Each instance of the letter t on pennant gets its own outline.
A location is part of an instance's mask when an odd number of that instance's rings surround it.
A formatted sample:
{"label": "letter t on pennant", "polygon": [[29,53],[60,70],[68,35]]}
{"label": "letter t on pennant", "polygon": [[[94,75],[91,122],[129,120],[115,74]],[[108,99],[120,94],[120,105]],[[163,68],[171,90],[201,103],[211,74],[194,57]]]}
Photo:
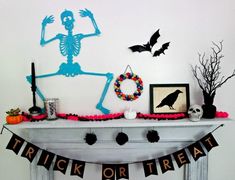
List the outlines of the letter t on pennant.
{"label": "letter t on pennant", "polygon": [[156,160],[154,159],[151,160],[143,161],[143,165],[144,169],[145,177],[149,177],[148,176],[153,174],[154,175],[158,175],[156,163]]}
{"label": "letter t on pennant", "polygon": [[14,134],[13,134],[6,148],[7,149],[12,150],[12,151],[16,153],[14,154],[18,154],[25,140],[18,136]]}
{"label": "letter t on pennant", "polygon": [[211,133],[210,133],[205,136],[200,140],[207,150],[208,152],[213,148],[219,145],[218,144],[217,142]]}

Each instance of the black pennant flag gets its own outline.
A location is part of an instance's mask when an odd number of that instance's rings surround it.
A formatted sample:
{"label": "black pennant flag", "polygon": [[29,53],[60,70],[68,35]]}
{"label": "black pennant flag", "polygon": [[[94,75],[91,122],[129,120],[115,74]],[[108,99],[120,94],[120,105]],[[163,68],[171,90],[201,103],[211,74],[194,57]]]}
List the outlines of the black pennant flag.
{"label": "black pennant flag", "polygon": [[78,176],[82,178],[83,178],[85,167],[85,162],[83,161],[73,160],[72,165],[71,171],[71,175]]}
{"label": "black pennant flag", "polygon": [[217,146],[218,146],[218,144],[214,137],[213,137],[212,133],[210,133],[205,136],[200,140],[203,145],[204,145],[208,152],[213,148]]}
{"label": "black pennant flag", "polygon": [[40,148],[28,142],[27,143],[27,144],[24,149],[21,155],[21,156],[26,158],[31,162],[32,162],[36,155],[39,149]]}
{"label": "black pennant flag", "polygon": [[179,168],[183,165],[189,163],[190,163],[190,161],[185,150],[186,149],[181,149],[183,150],[180,150],[174,153],[173,154],[175,161],[176,161]]}
{"label": "black pennant flag", "polygon": [[148,176],[153,174],[154,175],[158,175],[156,163],[156,160],[154,159],[150,160],[143,161],[143,165],[145,176],[145,177],[149,177]]}
{"label": "black pennant flag", "polygon": [[69,163],[69,159],[68,158],[57,155],[56,160],[54,165],[53,170],[63,172],[61,173],[65,174]]}
{"label": "black pennant flag", "polygon": [[119,164],[117,165],[116,166],[116,175],[117,179],[116,177],[117,180],[119,179],[123,179],[121,178],[125,179],[129,179],[129,173],[128,164]]}
{"label": "black pennant flag", "polygon": [[12,151],[16,153],[14,154],[18,154],[25,140],[18,136],[14,134],[13,134],[6,148],[7,149],[12,150]]}
{"label": "black pennant flag", "polygon": [[40,157],[37,165],[43,166],[48,170],[49,170],[55,155],[54,153],[49,152],[45,150],[43,150]]}
{"label": "black pennant flag", "polygon": [[174,168],[172,160],[171,155],[167,155],[162,157],[161,157],[158,159],[159,161],[160,166],[162,171],[162,173],[164,173],[170,170],[174,170]]}
{"label": "black pennant flag", "polygon": [[102,180],[115,180],[115,165],[113,164],[103,164],[102,167]]}
{"label": "black pennant flag", "polygon": [[196,162],[200,157],[206,156],[206,155],[200,143],[199,142],[198,140],[197,142],[196,142],[193,144],[189,145],[191,146],[188,146],[189,153],[190,152]]}

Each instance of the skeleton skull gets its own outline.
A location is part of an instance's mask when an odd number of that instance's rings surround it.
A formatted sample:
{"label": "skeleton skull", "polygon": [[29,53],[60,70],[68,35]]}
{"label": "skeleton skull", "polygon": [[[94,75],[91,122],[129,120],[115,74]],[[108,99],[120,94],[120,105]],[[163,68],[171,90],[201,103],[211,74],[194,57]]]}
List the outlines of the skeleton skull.
{"label": "skeleton skull", "polygon": [[189,119],[191,119],[189,120],[196,122],[194,121],[199,121],[201,118],[203,114],[203,110],[201,106],[199,105],[194,104],[196,105],[191,105],[188,110]]}
{"label": "skeleton skull", "polygon": [[72,30],[74,25],[73,24],[75,20],[74,19],[72,11],[66,10],[61,13],[61,17],[62,25],[64,25],[66,30]]}

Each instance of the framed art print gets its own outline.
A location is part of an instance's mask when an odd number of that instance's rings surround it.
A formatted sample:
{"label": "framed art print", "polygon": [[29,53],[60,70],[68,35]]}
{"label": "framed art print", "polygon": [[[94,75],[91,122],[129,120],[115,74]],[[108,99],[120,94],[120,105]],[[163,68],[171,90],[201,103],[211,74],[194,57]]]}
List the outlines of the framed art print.
{"label": "framed art print", "polygon": [[189,107],[189,84],[150,84],[150,112],[151,114],[156,113],[186,113]]}

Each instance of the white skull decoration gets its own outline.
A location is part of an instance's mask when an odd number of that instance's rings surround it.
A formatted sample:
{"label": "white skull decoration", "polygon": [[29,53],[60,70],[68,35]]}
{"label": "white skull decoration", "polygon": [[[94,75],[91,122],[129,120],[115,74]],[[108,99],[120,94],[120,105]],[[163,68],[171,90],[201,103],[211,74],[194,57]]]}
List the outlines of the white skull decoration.
{"label": "white skull decoration", "polygon": [[201,106],[196,104],[195,105],[191,105],[188,110],[189,119],[191,119],[189,120],[196,122],[194,121],[199,121],[201,118],[203,114],[203,110]]}

